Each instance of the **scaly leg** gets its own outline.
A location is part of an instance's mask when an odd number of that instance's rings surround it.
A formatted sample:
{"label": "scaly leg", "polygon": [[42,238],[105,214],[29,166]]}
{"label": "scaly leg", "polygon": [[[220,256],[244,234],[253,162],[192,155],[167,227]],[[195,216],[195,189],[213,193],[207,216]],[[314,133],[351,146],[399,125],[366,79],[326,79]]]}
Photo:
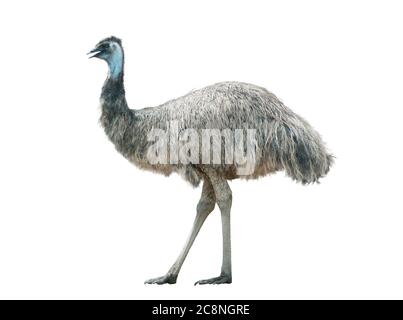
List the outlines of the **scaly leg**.
{"label": "scaly leg", "polygon": [[184,261],[193,243],[205,220],[209,214],[213,211],[215,204],[215,194],[212,186],[208,178],[205,178],[204,180],[201,197],[197,206],[197,212],[191,232],[187,240],[185,245],[177,259],[167,273],[167,274],[161,277],[150,279],[146,281],[145,280],[145,284],[172,284],[176,283],[177,277]]}
{"label": "scaly leg", "polygon": [[223,256],[221,272],[220,276],[214,278],[197,281],[194,285],[211,284],[223,284],[232,282],[231,258],[230,223],[230,213],[232,202],[232,193],[227,181],[223,178],[219,176],[212,170],[208,175],[212,184],[215,193],[216,201],[221,211],[222,228],[223,240]]}

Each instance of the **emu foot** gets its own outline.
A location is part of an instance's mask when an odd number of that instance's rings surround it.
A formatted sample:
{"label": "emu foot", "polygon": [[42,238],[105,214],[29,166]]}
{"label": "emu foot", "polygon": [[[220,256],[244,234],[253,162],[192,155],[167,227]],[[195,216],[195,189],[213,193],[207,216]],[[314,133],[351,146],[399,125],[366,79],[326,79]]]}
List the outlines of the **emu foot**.
{"label": "emu foot", "polygon": [[145,281],[144,283],[147,284],[156,284],[160,285],[165,284],[175,284],[177,279],[177,276],[176,276],[168,274],[160,277],[150,279]]}
{"label": "emu foot", "polygon": [[228,284],[232,283],[232,277],[225,274],[221,274],[220,276],[208,279],[196,281],[195,285],[214,284]]}

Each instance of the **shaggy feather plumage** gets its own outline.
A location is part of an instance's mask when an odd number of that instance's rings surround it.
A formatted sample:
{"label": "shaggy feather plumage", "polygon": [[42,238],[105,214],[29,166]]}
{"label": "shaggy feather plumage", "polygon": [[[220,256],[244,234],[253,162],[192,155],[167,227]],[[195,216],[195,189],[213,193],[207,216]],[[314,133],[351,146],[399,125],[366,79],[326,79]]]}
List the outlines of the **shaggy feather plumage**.
{"label": "shaggy feather plumage", "polygon": [[[147,159],[147,149],[154,143],[147,140],[147,134],[154,128],[166,129],[168,121],[177,121],[180,130],[191,128],[199,130],[206,129],[256,129],[257,150],[255,171],[251,174],[246,176],[237,175],[236,164],[209,165],[226,179],[247,178],[257,178],[283,169],[291,178],[304,184],[316,182],[327,173],[332,162],[332,156],[328,153],[320,136],[306,121],[288,108],[272,93],[261,87],[250,84],[237,82],[222,82],[194,91],[156,107],[137,110],[129,109],[125,97],[122,72],[117,78],[108,77],[104,85],[101,96],[101,105],[102,109],[101,122],[109,139],[113,142],[119,152],[136,165],[141,168],[168,175],[175,171],[196,187],[202,178],[203,167],[207,165],[197,164],[179,165],[169,164],[151,165]],[[109,41],[111,37],[102,41]]]}
{"label": "shaggy feather plumage", "polygon": [[[129,109],[126,101],[123,79],[124,55],[120,39],[113,37],[101,41],[90,53],[95,57],[105,60],[109,67],[108,77],[102,89],[101,100],[102,113],[100,121],[107,135],[121,154],[139,167],[168,175],[175,171],[196,187],[203,179],[202,193],[196,209],[196,215],[192,229],[184,247],[173,265],[164,276],[146,280],[146,284],[175,284],[184,261],[205,220],[217,204],[221,213],[223,244],[223,255],[221,272],[218,277],[197,281],[196,284],[227,284],[232,282],[230,211],[232,204],[232,192],[227,180],[239,178],[256,178],[282,169],[294,180],[304,183],[316,182],[327,173],[332,162],[332,157],[327,151],[318,133],[302,118],[294,113],[266,89],[250,84],[235,82],[222,82],[200,89],[156,107],[137,110]],[[177,126],[178,133],[188,129],[197,134],[195,140],[181,141],[194,152],[199,151],[198,157],[192,156],[192,162],[188,164],[172,164],[172,151],[171,140],[167,156],[162,162],[171,164],[152,164],[149,151],[155,142],[148,136],[156,129],[166,130],[165,134],[172,137],[172,130],[166,129]],[[252,145],[243,143],[236,139],[232,140],[235,155],[246,152],[254,161],[246,166],[254,170],[246,172],[241,159],[229,161],[227,157],[228,145],[226,134],[237,135],[239,129],[254,130],[254,139],[247,133],[248,140]],[[203,155],[207,149],[203,135],[209,129],[221,135],[214,137],[222,140],[213,141],[215,156],[219,155],[216,146],[221,146],[221,159],[214,159],[214,164],[198,164],[208,163]],[[178,140],[179,133],[173,139]]]}

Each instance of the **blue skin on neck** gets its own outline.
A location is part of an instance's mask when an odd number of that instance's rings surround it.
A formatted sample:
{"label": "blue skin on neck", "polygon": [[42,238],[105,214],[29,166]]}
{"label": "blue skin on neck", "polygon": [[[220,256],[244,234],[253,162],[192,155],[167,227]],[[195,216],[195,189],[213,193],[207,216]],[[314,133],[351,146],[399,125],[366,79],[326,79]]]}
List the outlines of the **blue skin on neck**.
{"label": "blue skin on neck", "polygon": [[109,74],[112,79],[115,79],[121,74],[123,66],[123,53],[121,49],[120,48],[116,48],[112,55],[109,56],[106,60],[108,64],[109,68]]}

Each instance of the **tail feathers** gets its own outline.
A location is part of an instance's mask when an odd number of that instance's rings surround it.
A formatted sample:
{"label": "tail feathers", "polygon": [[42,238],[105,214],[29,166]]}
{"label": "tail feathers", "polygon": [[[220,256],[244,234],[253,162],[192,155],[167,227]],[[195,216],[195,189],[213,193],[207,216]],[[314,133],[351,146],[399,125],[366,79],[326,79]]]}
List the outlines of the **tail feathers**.
{"label": "tail feathers", "polygon": [[293,179],[304,184],[319,182],[319,179],[323,177],[328,173],[333,162],[333,156],[329,154],[324,150],[313,150],[308,147],[305,144],[301,143],[298,144],[294,154],[283,163],[286,173]]}
{"label": "tail feathers", "polygon": [[317,182],[327,174],[334,160],[333,156],[327,152],[326,148],[319,134],[304,121],[297,126],[291,126],[283,124],[276,125],[275,136],[270,136],[272,137],[269,149],[271,156],[275,155],[275,160],[285,171],[288,176],[297,181],[306,184]]}

